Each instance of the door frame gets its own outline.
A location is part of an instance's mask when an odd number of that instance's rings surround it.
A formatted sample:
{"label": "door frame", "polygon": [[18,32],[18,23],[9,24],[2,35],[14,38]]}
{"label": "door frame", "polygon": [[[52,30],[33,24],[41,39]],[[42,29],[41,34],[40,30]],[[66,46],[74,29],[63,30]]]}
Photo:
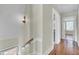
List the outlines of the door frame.
{"label": "door frame", "polygon": [[75,26],[74,33],[74,40],[77,41],[77,23],[76,25],[77,21],[75,20],[77,20],[76,16],[67,16],[62,18],[63,21],[62,21],[64,26],[63,27],[62,26],[63,30],[64,35],[63,35],[65,39],[65,24],[64,24],[66,21],[64,19],[71,17],[75,18],[74,19],[74,28]]}

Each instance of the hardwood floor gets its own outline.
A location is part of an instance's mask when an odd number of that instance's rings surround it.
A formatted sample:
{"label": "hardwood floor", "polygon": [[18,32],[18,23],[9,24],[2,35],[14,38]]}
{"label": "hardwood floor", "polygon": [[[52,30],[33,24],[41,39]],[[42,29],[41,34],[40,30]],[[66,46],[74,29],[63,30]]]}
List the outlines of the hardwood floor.
{"label": "hardwood floor", "polygon": [[60,44],[55,47],[54,50],[53,50],[48,54],[51,55],[79,55],[79,50],[77,42],[73,41],[74,40],[69,40],[63,39],[60,43]]}

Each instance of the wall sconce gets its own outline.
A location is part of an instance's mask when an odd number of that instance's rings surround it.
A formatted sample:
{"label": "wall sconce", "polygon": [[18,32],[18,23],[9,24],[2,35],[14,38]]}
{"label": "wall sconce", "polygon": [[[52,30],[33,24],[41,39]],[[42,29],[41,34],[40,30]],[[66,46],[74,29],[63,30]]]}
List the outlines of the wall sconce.
{"label": "wall sconce", "polygon": [[21,22],[26,23],[26,19],[25,21],[26,17],[24,15],[23,20],[23,21]]}

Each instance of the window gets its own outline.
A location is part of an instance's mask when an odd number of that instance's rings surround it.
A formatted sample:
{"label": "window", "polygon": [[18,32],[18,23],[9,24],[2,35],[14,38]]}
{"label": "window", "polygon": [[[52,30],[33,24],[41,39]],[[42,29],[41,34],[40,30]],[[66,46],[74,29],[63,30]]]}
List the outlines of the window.
{"label": "window", "polygon": [[74,29],[74,22],[72,21],[66,21],[66,31],[73,31]]}
{"label": "window", "polygon": [[65,23],[63,24],[65,24],[64,27],[66,31],[74,31],[75,27],[74,29],[75,25],[75,16],[68,16],[70,17],[65,17],[64,20]]}

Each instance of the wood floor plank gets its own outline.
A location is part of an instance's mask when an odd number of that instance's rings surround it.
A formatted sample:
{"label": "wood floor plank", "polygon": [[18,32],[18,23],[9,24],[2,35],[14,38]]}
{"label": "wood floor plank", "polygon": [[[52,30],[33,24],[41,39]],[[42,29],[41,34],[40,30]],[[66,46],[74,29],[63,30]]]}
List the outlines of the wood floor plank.
{"label": "wood floor plank", "polygon": [[76,42],[72,40],[68,40],[64,39],[62,40],[61,40],[60,44],[58,44],[56,48],[49,53],[49,55],[79,55],[79,50],[77,42]]}

